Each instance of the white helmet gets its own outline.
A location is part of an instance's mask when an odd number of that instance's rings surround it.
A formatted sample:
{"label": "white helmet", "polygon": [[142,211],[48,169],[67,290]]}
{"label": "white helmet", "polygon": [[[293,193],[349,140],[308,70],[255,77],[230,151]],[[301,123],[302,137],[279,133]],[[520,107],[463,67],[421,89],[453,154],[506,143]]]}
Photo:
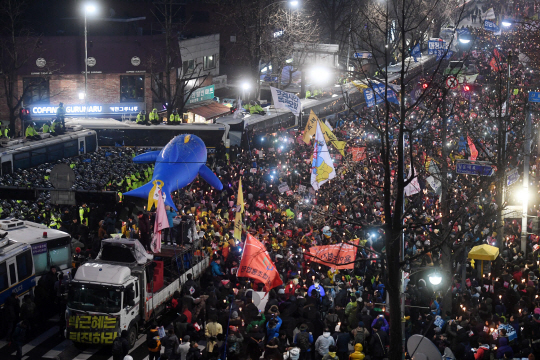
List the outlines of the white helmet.
{"label": "white helmet", "polygon": [[122,359],[125,360],[133,360],[133,357],[129,355],[127,355]]}

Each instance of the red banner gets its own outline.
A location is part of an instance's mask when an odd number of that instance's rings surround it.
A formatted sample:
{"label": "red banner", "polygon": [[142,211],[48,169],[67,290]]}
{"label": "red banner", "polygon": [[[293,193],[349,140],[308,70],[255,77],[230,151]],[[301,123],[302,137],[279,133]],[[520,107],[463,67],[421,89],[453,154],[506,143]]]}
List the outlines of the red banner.
{"label": "red banner", "polygon": [[258,208],[264,210],[266,208],[265,203],[261,200],[260,200],[256,202],[255,205]]}
{"label": "red banner", "polygon": [[288,229],[289,230],[285,230],[284,233],[286,236],[291,237],[292,237],[292,230]]}
{"label": "red banner", "polygon": [[355,161],[361,161],[365,159],[366,157],[365,150],[367,149],[364,147],[359,147],[355,148],[352,148],[352,160]]}
{"label": "red banner", "polygon": [[265,246],[250,234],[247,234],[247,238],[245,244],[242,258],[237,275],[239,277],[248,277],[259,281],[264,284],[264,290],[267,292],[283,283],[275,266],[270,259],[270,257],[267,252]]}
{"label": "red banner", "polygon": [[[310,247],[309,254],[306,254],[306,258],[310,261],[316,262],[328,266],[338,269],[354,269],[354,262],[356,258],[357,248],[351,244],[341,243],[340,244]],[[358,246],[359,239],[355,239],[355,240],[349,242]]]}
{"label": "red banner", "polygon": [[470,155],[470,160],[475,161],[477,161],[476,160],[478,156],[478,151],[475,146],[472,140],[469,136],[467,136],[468,146],[469,146],[471,157]]}

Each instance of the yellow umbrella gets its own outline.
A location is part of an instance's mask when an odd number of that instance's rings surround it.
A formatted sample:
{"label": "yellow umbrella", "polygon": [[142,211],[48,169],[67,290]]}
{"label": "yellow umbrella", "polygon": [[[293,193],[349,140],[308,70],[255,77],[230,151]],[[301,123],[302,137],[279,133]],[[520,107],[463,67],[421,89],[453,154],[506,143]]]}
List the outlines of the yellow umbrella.
{"label": "yellow umbrella", "polygon": [[484,244],[482,245],[476,246],[472,248],[468,255],[469,260],[470,259],[481,260],[485,260],[492,261],[496,259],[499,254],[499,249],[496,247],[490,245]]}

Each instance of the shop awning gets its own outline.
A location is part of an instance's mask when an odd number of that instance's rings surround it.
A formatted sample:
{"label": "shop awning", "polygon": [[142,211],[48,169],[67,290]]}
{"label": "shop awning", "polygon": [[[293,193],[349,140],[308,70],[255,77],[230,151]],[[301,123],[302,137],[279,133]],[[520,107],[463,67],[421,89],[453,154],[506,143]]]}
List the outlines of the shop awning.
{"label": "shop awning", "polygon": [[194,113],[206,119],[211,119],[231,113],[230,112],[230,108],[212,100],[212,101],[208,103],[204,102],[197,106],[186,108],[186,112],[187,111]]}
{"label": "shop awning", "polygon": [[499,254],[499,249],[496,247],[490,245],[484,244],[482,245],[476,246],[472,248],[468,255],[469,260],[470,259],[481,260],[495,260]]}

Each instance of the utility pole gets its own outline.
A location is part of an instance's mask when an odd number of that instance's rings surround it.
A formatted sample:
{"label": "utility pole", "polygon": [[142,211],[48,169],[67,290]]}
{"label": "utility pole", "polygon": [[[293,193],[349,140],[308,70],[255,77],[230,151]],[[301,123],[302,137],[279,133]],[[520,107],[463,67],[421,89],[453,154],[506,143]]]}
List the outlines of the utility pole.
{"label": "utility pole", "polygon": [[521,249],[525,258],[527,247],[527,235],[528,213],[528,206],[529,194],[528,192],[530,156],[531,148],[531,117],[530,104],[527,108],[526,122],[525,127],[524,152],[523,186],[523,192],[522,199],[523,203],[522,214],[521,242]]}

